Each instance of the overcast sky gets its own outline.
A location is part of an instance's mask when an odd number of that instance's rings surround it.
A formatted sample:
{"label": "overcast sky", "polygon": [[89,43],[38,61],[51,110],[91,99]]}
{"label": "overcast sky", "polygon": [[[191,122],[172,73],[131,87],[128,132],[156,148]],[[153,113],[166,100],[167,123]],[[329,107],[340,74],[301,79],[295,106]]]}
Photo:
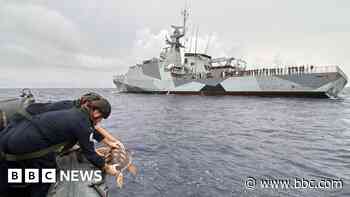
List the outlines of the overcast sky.
{"label": "overcast sky", "polygon": [[[159,56],[160,49],[164,46],[164,39],[170,30],[170,24],[182,25],[182,19],[179,12],[186,6],[186,0],[171,1],[167,0],[129,0],[125,1],[117,0],[43,0],[32,1],[24,0],[0,0],[0,88],[25,87],[35,88],[44,87],[113,87],[112,76],[116,74],[126,72],[128,67],[140,62],[145,59]],[[232,56],[244,58],[251,65],[305,64],[332,65],[339,65],[350,77],[350,0],[221,0],[217,1],[187,0],[191,12],[189,24],[190,30],[188,35],[193,35],[195,29],[199,28],[199,51],[204,52],[209,38],[208,54],[215,56]]]}

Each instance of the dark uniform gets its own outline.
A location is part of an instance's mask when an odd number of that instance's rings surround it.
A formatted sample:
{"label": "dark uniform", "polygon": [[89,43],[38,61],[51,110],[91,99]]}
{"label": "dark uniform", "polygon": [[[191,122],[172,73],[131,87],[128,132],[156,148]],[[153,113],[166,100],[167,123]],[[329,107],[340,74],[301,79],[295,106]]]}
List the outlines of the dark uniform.
{"label": "dark uniform", "polygon": [[[31,121],[25,119],[11,124],[2,131],[0,141],[0,149],[7,154],[21,155],[22,154],[38,151],[63,142],[67,142],[71,144],[79,143],[86,158],[97,167],[102,168],[105,164],[105,160],[96,154],[94,146],[93,138],[96,133],[92,123],[89,118],[88,112],[82,109],[74,107],[74,102],[65,101],[51,105],[43,105],[41,110],[35,111],[34,108],[28,108],[28,112],[32,114],[38,114],[33,116]],[[7,168],[34,168],[38,169],[47,168],[56,168],[56,164],[55,160],[56,154],[52,152],[42,157],[34,159],[13,162],[5,161],[1,162],[0,167],[0,196],[7,194],[3,193],[8,190],[7,175]],[[50,184],[38,183],[40,184],[31,184],[29,188],[30,197],[45,196],[49,188]],[[62,106],[69,108],[62,111]],[[51,109],[46,112],[45,109]]]}
{"label": "dark uniform", "polygon": [[[79,108],[79,101],[77,100],[63,100],[65,101],[61,101],[50,103],[34,103],[28,106],[26,109],[27,112],[32,115],[35,115],[51,111],[56,111],[60,110],[69,109],[76,107]],[[101,134],[94,129],[94,140],[95,138],[97,142],[101,142],[104,138]]]}
{"label": "dark uniform", "polygon": [[[47,112],[54,111],[70,109],[75,107],[79,108],[79,101],[77,100],[65,100],[56,102],[48,103],[34,103],[30,105],[24,110],[31,115],[36,115]],[[23,120],[23,117],[19,115],[15,115],[10,121],[10,124],[16,124],[20,121]],[[98,142],[102,141],[104,137],[99,133],[95,130],[94,131],[94,140],[95,138]],[[1,137],[1,132],[0,134],[0,139]]]}
{"label": "dark uniform", "polygon": [[27,112],[33,115],[37,115],[38,114],[47,112],[52,111],[56,111],[65,109],[69,109],[75,107],[79,107],[78,101],[76,100],[63,100],[65,101],[61,101],[50,103],[34,103],[29,105],[26,109]]}

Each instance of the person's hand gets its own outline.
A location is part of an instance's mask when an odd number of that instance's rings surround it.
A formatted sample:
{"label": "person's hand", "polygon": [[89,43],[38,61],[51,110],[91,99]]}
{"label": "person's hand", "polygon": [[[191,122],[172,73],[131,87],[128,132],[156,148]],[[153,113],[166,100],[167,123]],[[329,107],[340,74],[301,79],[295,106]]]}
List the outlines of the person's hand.
{"label": "person's hand", "polygon": [[116,148],[116,149],[120,148],[125,149],[124,145],[119,141],[117,140],[115,141],[113,141],[108,144],[111,148]]}
{"label": "person's hand", "polygon": [[119,175],[120,172],[119,171],[115,169],[116,168],[111,165],[107,164],[105,164],[104,169],[104,171],[108,174],[112,176],[116,176]]}
{"label": "person's hand", "polygon": [[105,156],[103,155],[105,154],[101,153],[101,150],[100,152],[97,148],[96,151],[96,152],[98,156],[103,157]]}

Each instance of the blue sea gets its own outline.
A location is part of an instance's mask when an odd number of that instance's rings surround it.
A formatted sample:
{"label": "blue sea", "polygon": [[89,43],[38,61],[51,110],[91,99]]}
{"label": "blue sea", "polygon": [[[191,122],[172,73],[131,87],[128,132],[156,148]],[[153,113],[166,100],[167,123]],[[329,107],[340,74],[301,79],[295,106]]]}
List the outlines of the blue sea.
{"label": "blue sea", "polygon": [[[103,126],[122,140],[127,147],[133,154],[133,159],[140,172],[136,178],[126,172],[125,183],[122,189],[117,188],[112,177],[108,178],[111,197],[142,196],[146,197],[167,196],[205,197],[216,196],[305,196],[309,197],[350,196],[350,89],[348,88],[336,99],[251,97],[217,96],[150,95],[136,94],[121,94],[112,89],[32,89],[38,101],[55,101],[65,99],[74,99],[89,91],[98,92],[109,99],[113,106],[112,117],[103,121]],[[262,181],[279,181],[289,180],[291,187],[266,188]],[[19,89],[0,89],[0,97],[18,96]],[[331,188],[331,181],[339,184]]]}

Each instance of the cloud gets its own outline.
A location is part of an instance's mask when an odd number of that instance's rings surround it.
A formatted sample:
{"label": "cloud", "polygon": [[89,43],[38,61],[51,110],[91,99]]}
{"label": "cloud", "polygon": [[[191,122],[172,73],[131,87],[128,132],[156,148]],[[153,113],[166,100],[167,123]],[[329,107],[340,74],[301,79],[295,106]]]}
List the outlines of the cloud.
{"label": "cloud", "polygon": [[[197,53],[208,53],[213,56],[217,57],[233,55],[240,55],[241,51],[243,50],[243,46],[241,46],[241,43],[231,43],[231,45],[220,38],[220,35],[216,32],[210,35],[208,34],[202,34],[197,37],[192,33],[190,31],[187,36],[181,39],[181,41],[186,47],[182,49],[187,52],[195,52],[195,43],[197,39]],[[165,40],[167,36],[169,38],[172,33],[170,29],[163,29],[156,33],[151,32],[150,28],[144,28],[136,31],[136,38],[133,44],[133,56],[137,57],[139,61],[143,59],[149,59],[153,57],[158,57],[161,49],[167,47]],[[209,45],[207,44],[209,39]],[[208,51],[206,49],[208,45]]]}
{"label": "cloud", "polygon": [[[89,39],[81,30],[81,26],[60,12],[50,8],[42,4],[29,2],[25,3],[16,1],[0,1],[0,31],[3,33],[0,42],[1,67],[11,67],[8,69],[2,68],[7,71],[7,75],[12,77],[2,78],[6,81],[13,79],[14,83],[8,83],[4,82],[4,84],[35,84],[35,86],[57,87],[58,85],[67,86],[67,78],[60,74],[65,72],[69,73],[85,71],[87,74],[80,75],[81,85],[86,87],[83,77],[99,73],[105,75],[108,71],[110,74],[109,88],[112,86],[112,79],[113,71],[119,71],[118,67],[124,65],[123,61],[116,57],[111,57],[95,54],[90,54],[87,48],[90,46]],[[95,84],[90,82],[86,84],[94,86]],[[50,76],[48,79],[42,80],[46,76]],[[70,76],[75,80],[77,76]],[[58,80],[55,83],[52,79]],[[42,72],[37,72],[38,68]],[[36,72],[31,72],[31,70],[36,70]],[[17,73],[17,75],[12,74]]]}
{"label": "cloud", "polygon": [[118,71],[120,72],[121,70],[126,71],[125,69],[128,67],[128,63],[119,58],[107,57],[98,56],[94,56],[83,54],[75,54],[75,57],[77,61],[81,68],[84,68],[97,71],[109,71],[113,72],[113,71],[117,72]]}
{"label": "cloud", "polygon": [[[0,0],[0,67],[3,72],[8,72],[7,76],[2,75],[0,87],[31,84],[31,86],[57,86],[68,87],[71,83],[75,86],[112,87],[112,75],[123,73],[132,65],[153,57],[158,57],[161,50],[165,45],[165,36],[171,33],[170,24],[180,25],[182,21],[179,13],[186,1],[162,1],[158,0],[144,1],[131,0],[126,2],[122,1],[74,0],[49,1],[43,0],[22,1],[18,0]],[[192,40],[192,51],[194,51],[194,36],[195,28],[190,24],[200,25],[200,31],[197,40],[197,52],[205,52],[214,57],[231,56],[243,58],[252,66],[288,64],[337,64],[342,66],[346,73],[350,75],[350,59],[347,53],[350,49],[349,29],[350,25],[349,21],[348,2],[344,1],[321,2],[313,0],[306,2],[298,0],[281,3],[273,0],[267,0],[262,3],[250,0],[233,2],[229,1],[218,2],[193,0],[191,4],[192,11],[190,17],[189,25],[192,29],[188,34],[186,45]],[[94,75],[103,76],[103,80],[97,82],[90,82]],[[208,39],[209,46],[206,52]]]}
{"label": "cloud", "polygon": [[[68,18],[56,11],[40,5],[24,3],[14,3],[8,2],[0,7],[0,29],[5,32],[17,35],[23,38],[29,39],[33,41],[38,42],[43,45],[53,45],[57,48],[67,51],[77,51],[82,43],[81,39],[83,36],[76,25]],[[21,42],[22,40],[18,39],[14,41]]]}
{"label": "cloud", "polygon": [[161,30],[157,33],[155,33],[151,32],[150,28],[144,28],[136,31],[136,38],[134,42],[133,43],[132,52],[132,56],[137,58],[134,59],[140,61],[145,59],[149,59],[153,57],[158,57],[161,50],[161,49],[165,47],[165,39],[168,34],[168,30],[165,29]]}
{"label": "cloud", "polygon": [[54,67],[61,64],[72,64],[74,61],[72,54],[79,52],[82,47],[82,35],[76,25],[66,17],[54,10],[51,10],[43,6],[34,4],[13,2],[7,2],[0,6],[0,30],[5,33],[3,39],[0,43],[0,52],[4,58],[5,63],[17,67]]}

